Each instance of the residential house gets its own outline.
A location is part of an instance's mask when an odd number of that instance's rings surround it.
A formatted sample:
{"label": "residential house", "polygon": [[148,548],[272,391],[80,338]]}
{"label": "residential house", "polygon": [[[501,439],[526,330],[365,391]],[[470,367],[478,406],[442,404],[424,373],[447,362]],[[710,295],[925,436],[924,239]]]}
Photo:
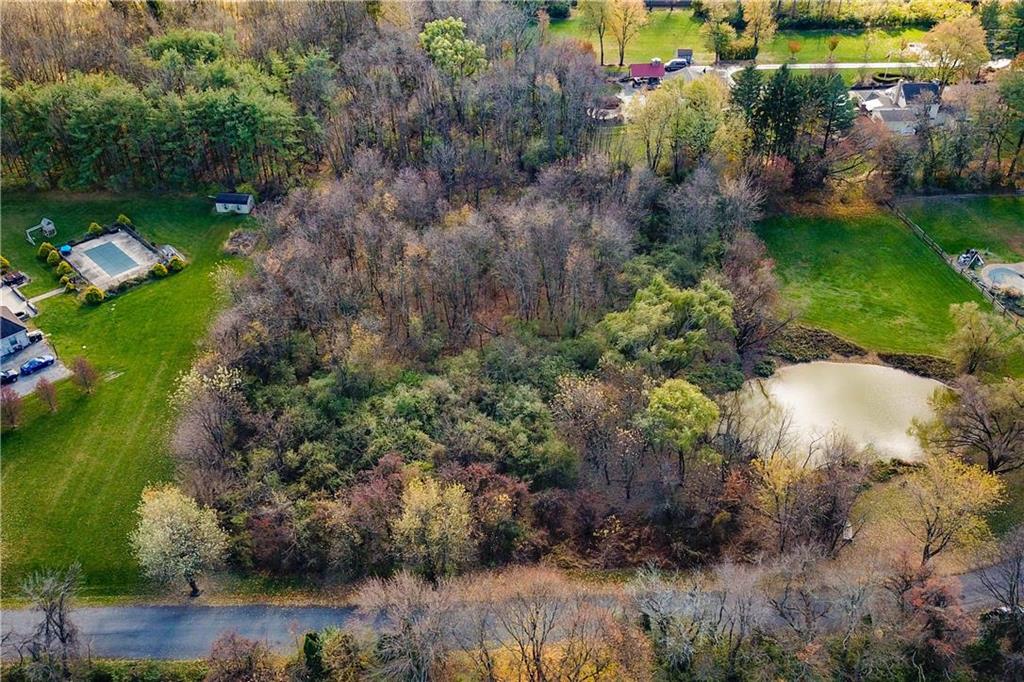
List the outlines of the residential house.
{"label": "residential house", "polygon": [[892,132],[903,135],[911,135],[916,132],[917,124],[923,114],[932,122],[939,118],[941,89],[939,84],[931,82],[910,82],[902,81],[888,88],[850,91],[850,96],[859,104],[860,110],[874,120],[881,122]]}
{"label": "residential house", "polygon": [[0,309],[0,355],[4,356],[15,353],[30,345],[27,326],[7,307],[3,305]]}

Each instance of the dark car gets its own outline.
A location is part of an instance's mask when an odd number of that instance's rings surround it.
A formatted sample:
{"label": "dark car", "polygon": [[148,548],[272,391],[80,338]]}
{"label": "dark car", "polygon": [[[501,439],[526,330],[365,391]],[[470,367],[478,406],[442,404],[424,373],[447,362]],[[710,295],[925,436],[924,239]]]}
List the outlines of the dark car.
{"label": "dark car", "polygon": [[690,65],[689,60],[684,58],[677,58],[671,60],[665,64],[665,68],[666,72],[672,72],[680,70]]}
{"label": "dark car", "polygon": [[13,286],[19,285],[27,281],[27,276],[23,273],[19,271],[15,271],[3,275],[2,280],[3,284]]}
{"label": "dark car", "polygon": [[13,383],[17,381],[19,377],[18,372],[12,369],[4,370],[0,374],[0,385],[5,385]]}
{"label": "dark car", "polygon": [[33,358],[24,363],[21,367],[20,370],[21,375],[26,376],[30,375],[42,369],[51,365],[56,361],[53,355],[42,355]]}

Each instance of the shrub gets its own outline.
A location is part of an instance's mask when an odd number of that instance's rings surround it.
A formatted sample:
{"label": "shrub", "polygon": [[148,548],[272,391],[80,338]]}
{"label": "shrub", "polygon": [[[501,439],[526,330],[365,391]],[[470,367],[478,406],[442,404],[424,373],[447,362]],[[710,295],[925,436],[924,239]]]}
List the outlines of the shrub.
{"label": "shrub", "polygon": [[70,281],[65,284],[65,293],[75,293],[78,289],[77,285],[72,281]]}
{"label": "shrub", "polygon": [[184,269],[186,265],[185,261],[179,256],[175,255],[169,261],[167,265],[167,269],[171,272],[179,272]]}
{"label": "shrub", "polygon": [[132,225],[132,221],[129,217],[122,213],[117,216],[116,222],[121,225]]}
{"label": "shrub", "polygon": [[105,298],[104,292],[94,285],[90,285],[85,290],[83,296],[84,302],[91,305],[97,305],[102,302]]}
{"label": "shrub", "polygon": [[59,276],[67,276],[73,273],[73,269],[67,261],[61,260],[56,269],[56,274]]}
{"label": "shrub", "polygon": [[94,236],[102,234],[104,232],[104,228],[99,224],[95,222],[91,222],[89,226],[87,231],[89,235],[93,235]]}
{"label": "shrub", "polygon": [[21,421],[23,408],[22,398],[9,386],[5,386],[0,391],[0,426],[11,429],[16,429]]}
{"label": "shrub", "polygon": [[766,378],[772,376],[776,370],[776,362],[772,359],[766,358],[759,361],[754,365],[753,370],[754,374],[759,377]]}
{"label": "shrub", "polygon": [[0,271],[7,272],[10,268],[10,261],[1,255],[0,256]]}
{"label": "shrub", "polygon": [[168,276],[168,269],[164,265],[160,263],[155,263],[151,268],[149,272],[150,276],[157,278],[162,278]]}
{"label": "shrub", "polygon": [[61,277],[60,282],[61,286],[67,287],[71,280],[69,276],[65,275]]}
{"label": "shrub", "polygon": [[880,353],[879,358],[889,365],[916,375],[943,381],[950,381],[956,377],[956,368],[948,359],[925,355],[894,353]]}
{"label": "shrub", "polygon": [[570,2],[562,0],[550,0],[545,4],[545,8],[549,16],[553,19],[567,19],[570,15]]}
{"label": "shrub", "polygon": [[41,260],[47,260],[50,253],[55,251],[55,247],[51,243],[47,242],[42,242],[37,250],[37,257]]}
{"label": "shrub", "polygon": [[81,356],[78,356],[72,360],[71,368],[73,373],[72,380],[75,385],[86,394],[92,394],[94,391],[99,381],[99,373],[91,363],[85,358]]}
{"label": "shrub", "polygon": [[46,263],[51,266],[55,266],[61,261],[61,257],[57,250],[51,250],[46,257]]}

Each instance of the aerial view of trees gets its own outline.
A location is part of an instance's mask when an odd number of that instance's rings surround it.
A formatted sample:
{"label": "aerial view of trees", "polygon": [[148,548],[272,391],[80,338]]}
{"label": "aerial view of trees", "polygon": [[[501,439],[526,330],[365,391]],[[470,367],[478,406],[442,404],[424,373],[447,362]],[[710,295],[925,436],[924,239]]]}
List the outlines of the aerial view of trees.
{"label": "aerial view of trees", "polygon": [[[218,639],[202,666],[206,680],[507,680],[1018,679],[1024,667],[1024,540],[1000,520],[1024,463],[1024,340],[1015,321],[978,299],[950,307],[943,357],[897,354],[906,367],[944,381],[911,429],[922,454],[915,462],[886,461],[838,433],[816,434],[805,447],[789,413],[750,414],[741,393],[802,351],[817,359],[890,361],[885,348],[843,353],[844,339],[795,327],[804,301],[787,295],[757,223],[784,211],[865,210],[907,191],[1012,189],[1020,186],[1024,152],[1024,63],[986,73],[991,54],[1022,36],[1020,3],[766,1],[694,2],[693,16],[715,61],[750,60],[783,30],[921,25],[930,78],[944,87],[944,113],[903,137],[858,111],[842,72],[781,65],[688,71],[648,89],[632,88],[615,70],[653,15],[642,0],[556,2],[311,2],[177,3],[19,3],[5,8],[1,102],[3,179],[22,191],[191,192],[223,187],[260,194],[260,208],[237,227],[256,246],[202,277],[216,295],[190,367],[164,399],[173,419],[160,446],[174,461],[141,492],[128,539],[136,572],[180,598],[198,598],[216,572],[304,587],[344,587],[351,613],[369,628],[300,633],[288,657],[233,634]],[[26,679],[70,679],[93,664],[69,620],[79,572],[36,573],[21,592],[45,622],[20,652]],[[68,414],[117,374],[80,357],[67,360],[76,393],[43,379],[22,395],[5,384],[0,400],[6,438],[37,412]],[[992,558],[968,588],[1007,607],[976,620],[953,573],[976,570],[980,557]],[[548,21],[571,13],[595,37],[594,44],[552,38]],[[117,301],[86,311],[94,321]],[[63,263],[51,244],[38,255]]]}

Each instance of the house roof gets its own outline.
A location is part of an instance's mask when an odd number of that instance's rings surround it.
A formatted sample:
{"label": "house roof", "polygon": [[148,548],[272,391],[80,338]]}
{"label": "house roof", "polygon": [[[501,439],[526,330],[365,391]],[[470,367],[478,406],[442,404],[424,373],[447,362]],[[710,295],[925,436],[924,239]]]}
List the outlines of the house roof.
{"label": "house roof", "polygon": [[7,306],[0,306],[0,338],[6,338],[27,329],[27,328]]}
{"label": "house roof", "polygon": [[884,122],[888,123],[893,122],[912,122],[917,120],[917,113],[911,110],[899,108],[883,108],[872,111],[872,115],[877,117]]}
{"label": "house roof", "polygon": [[251,198],[251,194],[241,193],[232,193],[224,192],[216,195],[215,203],[231,204],[246,205]]}
{"label": "house roof", "polygon": [[659,64],[641,63],[639,64],[630,64],[630,75],[634,78],[663,78],[665,75],[665,69],[664,64],[658,63]]}
{"label": "house roof", "polygon": [[940,89],[938,84],[930,82],[902,82],[897,86],[899,90],[898,94],[902,94],[908,104],[913,103],[920,98],[928,96],[932,99],[937,102],[940,94]]}

